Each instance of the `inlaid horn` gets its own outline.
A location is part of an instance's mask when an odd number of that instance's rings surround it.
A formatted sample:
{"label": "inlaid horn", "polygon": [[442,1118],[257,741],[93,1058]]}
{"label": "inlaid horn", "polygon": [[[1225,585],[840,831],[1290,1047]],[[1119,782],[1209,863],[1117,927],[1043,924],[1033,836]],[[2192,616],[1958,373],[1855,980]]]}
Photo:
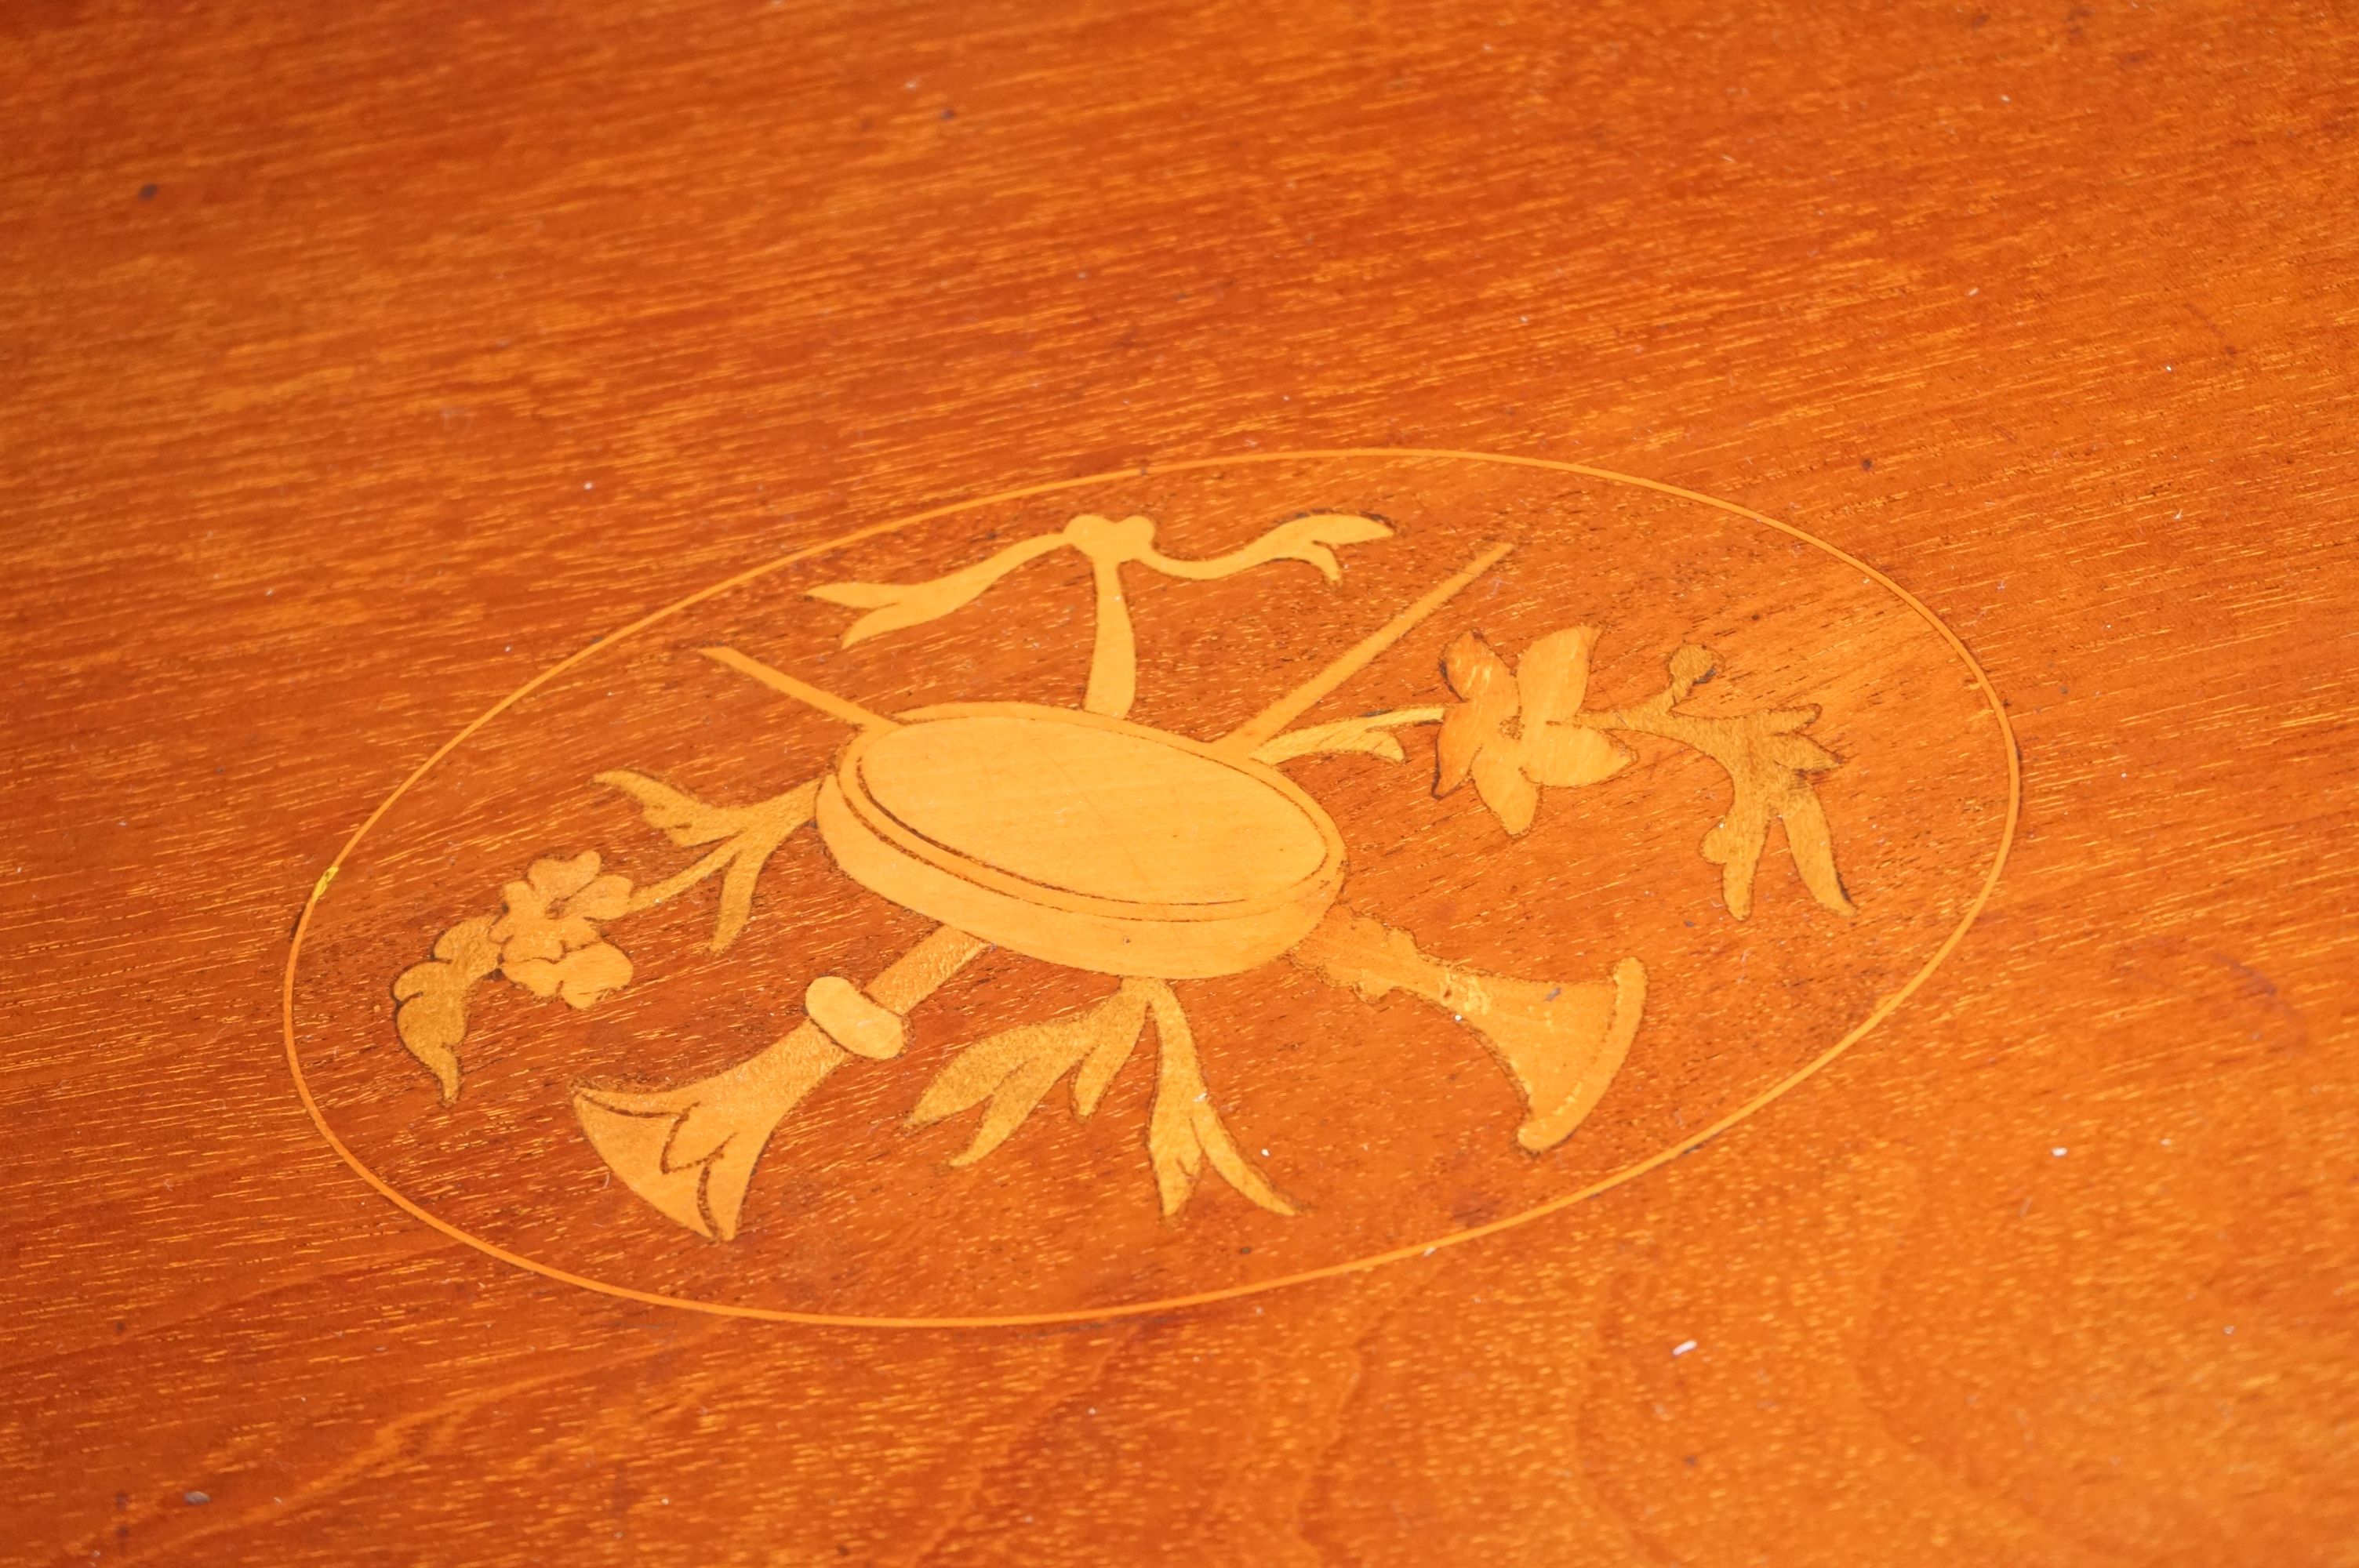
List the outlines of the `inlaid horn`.
{"label": "inlaid horn", "polygon": [[1573,984],[1515,979],[1439,961],[1419,951],[1408,934],[1334,908],[1291,952],[1295,961],[1373,1001],[1398,989],[1447,1011],[1478,1034],[1524,1096],[1528,1114],[1516,1138],[1531,1152],[1544,1152],[1565,1139],[1591,1111],[1621,1065],[1640,1022],[1646,989],[1645,968],[1635,958],[1623,958],[1605,981]]}
{"label": "inlaid horn", "polygon": [[668,1217],[711,1238],[734,1239],[754,1169],[777,1124],[834,1070],[855,1056],[882,1061],[898,1055],[907,1038],[903,1017],[988,945],[943,925],[882,972],[864,992],[839,977],[821,977],[805,991],[806,1020],[771,1046],[734,1068],[686,1086],[649,1092],[581,1086],[572,1096],[576,1115],[591,1144],[625,1184]]}

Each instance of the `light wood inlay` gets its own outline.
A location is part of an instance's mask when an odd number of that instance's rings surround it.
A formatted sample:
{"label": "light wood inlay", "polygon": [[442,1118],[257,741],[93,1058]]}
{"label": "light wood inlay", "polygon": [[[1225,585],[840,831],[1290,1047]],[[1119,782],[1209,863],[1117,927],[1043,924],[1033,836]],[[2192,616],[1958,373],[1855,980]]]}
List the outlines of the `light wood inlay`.
{"label": "light wood inlay", "polygon": [[[9,1158],[0,1164],[0,1562],[346,1568],[842,1564],[2343,1568],[2359,1536],[2359,1184],[2354,389],[2359,16],[2321,4],[1163,5],[701,0],[173,6],[24,0],[0,6],[0,919]],[[845,875],[813,817],[864,729],[706,655],[722,648],[888,723],[978,701],[1100,718],[1215,747],[1495,545],[1511,553],[1250,752],[1334,824],[1346,874],[1291,948],[1236,975],[1119,977],[970,945]],[[756,1063],[776,1118],[720,1239],[721,1161],[675,1166],[665,1208],[614,1173],[574,1097],[668,1095]],[[1619,1068],[1556,1142],[1547,1104],[1600,1064],[1569,1048],[1518,1076],[1515,981],[1588,1030],[1628,958],[1647,993]],[[1032,540],[1041,548],[955,609],[845,643],[869,609],[810,589],[934,584]],[[1514,719],[1463,719],[1465,780],[1434,795],[1462,636],[1516,679]],[[1245,552],[1302,514],[1391,530],[1206,579],[1159,568]],[[1528,745],[1534,652],[1586,627],[1587,685]],[[694,1154],[696,1115],[617,1119]],[[1756,771],[1782,735],[1838,761]],[[1714,668],[1667,708],[1683,647]]]}
{"label": "light wood inlay", "polygon": [[[1316,511],[1225,550],[1155,550],[1171,507],[1092,514],[987,553],[967,545],[1004,498],[777,564],[784,596],[688,600],[659,637],[789,701],[734,721],[794,726],[789,766],[822,776],[740,808],[643,770],[624,736],[676,727],[684,687],[652,662],[638,713],[575,741],[618,763],[594,774],[694,860],[637,883],[583,849],[535,865],[606,890],[594,910],[549,904],[560,948],[613,953],[614,984],[573,994],[530,968],[521,989],[612,1011],[655,957],[603,923],[641,919],[719,877],[713,956],[732,955],[761,907],[791,945],[897,907],[901,958],[865,988],[818,960],[785,958],[803,1016],[763,1051],[682,1075],[650,1071],[649,1059],[569,1066],[563,1032],[524,1045],[571,1083],[571,1118],[608,1179],[578,1219],[605,1214],[588,1253],[557,1208],[500,1240],[413,1196],[372,1161],[354,1164],[403,1206],[503,1256],[595,1288],[740,1314],[867,1323],[1063,1321],[1160,1310],[1408,1259],[1539,1217],[1637,1176],[1776,1100],[1890,1015],[1954,946],[1997,875],[2012,806],[1992,783],[1988,694],[1951,636],[1902,591],[1822,547],[1821,575],[1745,581],[1763,534],[1808,538],[1734,508],[1582,469],[1451,454],[1378,453],[1227,460],[1093,481],[1184,498],[1211,483],[1375,489],[1396,522]],[[802,1266],[853,1214],[821,1193],[869,1124],[830,1086],[852,1065],[862,1098],[901,1095],[902,1158],[925,1172],[925,1130],[982,1108],[965,1145],[925,1180],[1021,1217],[1050,1212],[1041,1175],[979,1188],[965,1169],[1038,1158],[1036,1112],[1068,1076],[1099,1168],[1085,1184],[1102,1216],[1059,1239],[1062,1267],[962,1299],[842,1296]],[[1386,1215],[1371,1190],[1305,1174],[1345,1145],[1334,1108],[1364,1097],[1398,1138],[1449,1113],[1406,1089],[1408,1060],[1322,1066],[1296,1083],[1294,1135],[1315,1152],[1292,1177],[1234,1130],[1277,1087],[1239,1094],[1223,1081],[1302,1027],[1272,1011],[1209,1043],[1190,1012],[1206,983],[1233,982],[1248,1007],[1289,1009],[1284,959],[1372,1011],[1322,1025],[1331,1050],[1376,1035],[1451,1060],[1473,1045],[1504,1075],[1510,1162],[1480,1179],[1509,1197],[1478,1222],[1416,1220],[1417,1166],[1397,1168]],[[1156,721],[1093,710],[1090,693],[1131,692],[1174,655],[1209,673],[1238,609],[1300,589],[1251,569],[1307,559],[1330,584],[1287,664],[1234,683],[1277,687],[1226,719],[1163,685]],[[474,987],[506,971],[474,956],[463,921],[396,986],[403,1043],[458,1104]],[[1855,808],[1883,849],[1863,871],[1821,796],[1852,764],[1810,735],[1832,693],[1864,717],[1898,692],[1947,726],[1930,778],[1855,719],[1838,721],[1883,783]],[[1692,641],[1691,601],[1767,590],[1810,606],[1777,622],[1723,619],[1712,641],[1817,677],[1775,701],[1715,696],[1731,655]],[[922,668],[896,648],[940,622],[968,648],[995,647],[1018,692],[1065,682],[1080,701],[991,700],[953,665],[906,690],[954,702],[873,696],[877,671],[907,681]],[[1070,546],[1091,562],[1083,668],[1027,629],[1044,609],[998,584]],[[1660,690],[1610,701],[1617,637],[1553,608],[1582,597],[1674,632]],[[1766,866],[1804,900],[1779,918],[1784,1023],[1749,1000],[1755,947],[1723,944],[1715,922],[1754,925]],[[1469,523],[1516,503],[1557,513],[1653,494],[1620,523],[1465,544]],[[1216,1255],[1189,1238],[1209,1223],[1190,1201],[1204,1173],[1288,1228]],[[1587,962],[1486,960],[1496,899],[1538,872],[1544,894],[1512,893],[1511,915]],[[1132,1141],[1094,1117],[1145,1039],[1158,1062]],[[1196,612],[1139,633],[1123,566],[1151,566]],[[1701,822],[1668,816],[1664,762],[1685,753],[1716,764]],[[1163,1294],[1103,1297],[1072,1270],[1161,1258]],[[1690,537],[1686,589],[1635,575],[1628,538]],[[743,1251],[712,1282],[670,1289],[686,1231]],[[792,628],[809,669],[870,647],[854,696],[788,669],[777,626]],[[950,1054],[907,1077],[936,992],[973,965],[944,1017]],[[1927,834],[1943,816],[1975,850],[1893,862],[1890,833]],[[1669,925],[1653,886],[1686,856],[1713,873]],[[842,548],[942,564],[841,582],[832,558]],[[400,1085],[349,1080],[342,1117],[399,1116]],[[679,1230],[616,1229],[614,1203],[636,1201]],[[1113,992],[1049,989],[1054,969],[1113,978]],[[1150,1216],[1117,1218],[1128,1159]],[[783,1174],[765,1154],[789,1127],[799,1152]],[[679,1038],[671,1000],[633,1014]],[[860,611],[849,631],[804,607],[815,600]],[[1614,1098],[1635,1054],[1651,1087]],[[1387,1004],[1397,993],[1433,1010],[1424,1027]],[[744,618],[753,603],[779,605],[787,622]]]}

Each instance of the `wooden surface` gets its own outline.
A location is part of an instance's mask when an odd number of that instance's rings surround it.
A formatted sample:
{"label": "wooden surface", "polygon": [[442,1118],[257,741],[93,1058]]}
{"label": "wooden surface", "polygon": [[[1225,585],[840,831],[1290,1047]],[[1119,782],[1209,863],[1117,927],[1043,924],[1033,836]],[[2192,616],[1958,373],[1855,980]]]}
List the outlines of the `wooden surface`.
{"label": "wooden surface", "polygon": [[[2353,1063],[2354,341],[2359,24],[2337,6],[860,7],[788,4],[137,7],[32,0],[0,12],[0,549],[6,553],[7,1106],[3,1557],[28,1563],[1375,1563],[2261,1564],[2359,1563],[2359,1071]],[[396,1208],[339,1160],[299,1099],[279,1024],[290,928],[353,828],[462,725],[592,639],[787,551],[936,506],[1071,477],[1273,451],[1378,447],[1499,452],[1638,474],[1789,523],[1887,574],[1956,633],[2004,701],[2023,765],[2020,827],[1990,904],[1913,997],[1829,1068],[1685,1158],[1545,1217],[1383,1267],[1200,1306],[1058,1326],[895,1330],[744,1320],[616,1298],[504,1263]],[[903,1276],[924,1283],[933,1194],[1060,1149],[1123,1174],[1088,1202],[1158,1207],[1143,1150],[1084,1136],[1147,1115],[1144,1087],[1079,1125],[1060,1093],[987,1162],[946,1173],[973,1117],[937,1124],[896,1188]],[[554,840],[452,880],[449,905],[319,902],[386,920],[370,1060],[415,1076],[407,1118],[439,1114],[435,1078],[394,1043],[392,978]],[[1919,864],[1853,832],[1843,798],[1886,735],[1950,736],[1922,703],[1886,730],[1846,719],[1824,791],[1865,935],[1877,869]],[[577,755],[543,729],[476,774],[582,795],[592,770],[667,760]],[[1433,1160],[1511,1137],[1525,1109],[1481,1058],[1488,1120],[1395,1114]],[[1158,518],[1189,557],[1335,501],[1269,490],[1216,527],[1186,508]],[[1646,697],[1684,632],[1669,614],[1620,654],[1600,640],[1597,702]],[[1763,950],[1789,951],[1815,907],[1780,850],[1762,871]],[[1843,702],[1755,676],[1716,629],[1727,698]],[[1186,1223],[1283,1226],[1226,1185],[1197,1191]],[[1792,613],[1814,589],[1733,571],[1697,579]],[[1684,819],[1665,865],[1708,901],[1718,882]],[[906,581],[966,560],[949,538],[876,574]],[[529,1142],[486,1144],[491,1170],[562,1173]],[[1274,599],[1230,641],[1310,633]],[[1484,823],[1473,785],[1418,807]],[[1960,741],[1952,806],[1991,776]],[[785,701],[701,660],[748,708]],[[1609,1093],[1562,1152],[1617,1127]],[[784,938],[758,902],[746,944]]]}

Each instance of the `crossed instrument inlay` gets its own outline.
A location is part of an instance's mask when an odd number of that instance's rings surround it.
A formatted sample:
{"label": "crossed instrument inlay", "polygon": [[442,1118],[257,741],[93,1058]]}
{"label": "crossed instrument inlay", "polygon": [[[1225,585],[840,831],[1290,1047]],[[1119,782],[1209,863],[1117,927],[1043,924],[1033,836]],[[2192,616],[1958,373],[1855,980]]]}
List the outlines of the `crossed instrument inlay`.
{"label": "crossed instrument inlay", "polygon": [[1662,694],[1626,709],[1582,709],[1594,629],[1575,627],[1536,642],[1512,669],[1471,632],[1451,646],[1444,671],[1457,700],[1290,730],[1288,726],[1500,561],[1512,546],[1495,544],[1234,731],[1207,741],[1131,722],[1137,654],[1121,576],[1128,565],[1201,581],[1288,559],[1341,579],[1334,547],[1388,538],[1389,527],[1368,517],[1320,514],[1283,524],[1244,549],[1202,561],[1161,555],[1149,520],[1085,515],[948,576],[914,584],[834,583],[812,596],[865,611],[843,635],[847,644],[952,613],[1032,559],[1070,547],[1092,562],[1095,597],[1093,659],[1081,708],[973,701],[883,715],[725,647],[705,655],[846,723],[853,731],[822,776],[748,807],[716,806],[635,772],[600,773],[679,845],[713,847],[677,876],[636,891],[590,855],[542,861],[506,890],[507,912],[454,925],[395,986],[402,1039],[455,1098],[469,991],[492,975],[585,1008],[629,982],[631,966],[602,925],[721,875],[716,951],[743,930],[761,869],[786,837],[812,822],[834,864],[855,882],[939,925],[863,987],[832,974],[809,982],[802,1022],[757,1055],[712,1077],[666,1089],[581,1086],[572,1103],[589,1141],[631,1190],[682,1226],[723,1241],[736,1236],[755,1168],[773,1130],[822,1080],[854,1059],[891,1060],[904,1050],[907,1015],[972,959],[994,946],[1118,980],[1113,994],[1080,1012],[1003,1032],[961,1049],[919,1096],[909,1119],[919,1126],[984,1107],[961,1166],[995,1149],[1070,1073],[1076,1116],[1090,1117],[1152,1020],[1159,1054],[1146,1142],[1165,1215],[1179,1214],[1206,1165],[1260,1207],[1288,1215],[1296,1207],[1237,1147],[1214,1108],[1174,982],[1242,973],[1284,957],[1373,1001],[1398,989],[1451,1012],[1487,1045],[1527,1104],[1517,1141],[1535,1155],[1558,1145],[1587,1117],[1626,1055],[1645,1006],[1645,969],[1625,957],[1605,979],[1574,985],[1513,979],[1431,958],[1408,935],[1337,907],[1346,860],[1332,818],[1278,766],[1322,752],[1404,759],[1399,729],[1438,723],[1436,795],[1469,782],[1512,837],[1530,827],[1541,789],[1601,783],[1630,760],[1614,732],[1652,734],[1694,748],[1729,771],[1734,806],[1701,847],[1723,868],[1727,909],[1745,919],[1769,825],[1780,821],[1803,883],[1830,911],[1851,914],[1810,776],[1837,761],[1799,731],[1815,708],[1710,719],[1675,711],[1713,666],[1706,650],[1680,648]]}

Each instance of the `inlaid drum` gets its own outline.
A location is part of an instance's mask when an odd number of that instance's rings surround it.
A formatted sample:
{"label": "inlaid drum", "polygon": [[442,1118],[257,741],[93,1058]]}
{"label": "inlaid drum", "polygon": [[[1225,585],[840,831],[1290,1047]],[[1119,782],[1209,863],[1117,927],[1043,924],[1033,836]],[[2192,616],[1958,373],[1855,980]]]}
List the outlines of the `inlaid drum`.
{"label": "inlaid drum", "polygon": [[924,708],[853,740],[818,796],[817,824],[842,870],[870,891],[989,942],[1061,966],[1108,974],[1180,979],[1238,973],[1279,957],[1313,927],[1342,885],[1344,848],[1332,818],[1306,792],[1267,764],[1169,732],[1085,712],[1022,704],[971,704]]}

